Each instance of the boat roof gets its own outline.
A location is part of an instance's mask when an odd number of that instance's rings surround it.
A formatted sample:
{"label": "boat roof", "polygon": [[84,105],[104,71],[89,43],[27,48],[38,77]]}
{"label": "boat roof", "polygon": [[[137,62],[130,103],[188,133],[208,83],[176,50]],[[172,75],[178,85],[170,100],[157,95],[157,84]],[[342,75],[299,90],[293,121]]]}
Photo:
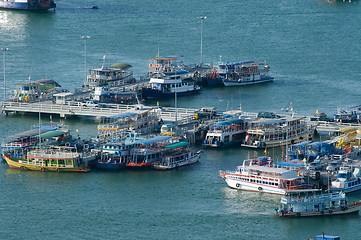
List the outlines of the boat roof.
{"label": "boat roof", "polygon": [[274,164],[277,166],[284,167],[298,167],[298,168],[306,166],[303,164],[301,164],[289,162],[279,162]]}
{"label": "boat roof", "polygon": [[63,93],[59,93],[52,95],[55,97],[62,97],[65,96],[63,97],[67,96],[74,95],[74,93],[68,92],[61,92]]}
{"label": "boat roof", "polygon": [[[18,139],[23,138],[30,137],[34,136],[39,135],[39,128],[34,129],[30,130],[24,132],[9,136],[9,138],[13,138]],[[40,129],[40,134],[47,132],[48,131],[55,130],[58,128],[55,126],[42,126]]]}
{"label": "boat roof", "polygon": [[54,80],[50,79],[42,79],[34,81],[37,83],[49,85],[53,85],[57,87],[61,87],[61,85]]}
{"label": "boat roof", "polygon": [[157,58],[148,59],[151,60],[177,60],[177,58],[175,57],[155,57]]}
{"label": "boat roof", "polygon": [[234,118],[224,121],[218,122],[214,125],[218,127],[225,126],[231,126],[231,125],[244,122],[244,120],[239,118]]}
{"label": "boat roof", "polygon": [[286,120],[282,119],[266,119],[263,118],[259,119],[255,121],[252,121],[259,124],[265,124],[263,125],[272,124],[277,124],[277,123],[281,124],[286,122]]}
{"label": "boat roof", "polygon": [[245,166],[245,168],[253,170],[258,170],[256,171],[271,173],[278,174],[282,175],[284,179],[291,180],[296,179],[301,177],[297,176],[297,172],[295,171],[289,170],[282,168],[277,168],[265,166],[253,165],[249,165],[251,166]]}
{"label": "boat roof", "polygon": [[183,142],[179,142],[168,145],[163,148],[171,149],[174,149],[186,146],[190,144],[189,142],[181,141]]}
{"label": "boat roof", "polygon": [[175,75],[180,75],[184,74],[189,73],[188,71],[184,70],[176,70],[178,71],[166,72],[161,72],[164,74],[168,76]]}
{"label": "boat roof", "polygon": [[302,142],[300,143],[294,144],[291,146],[306,146],[310,144],[312,142]]}
{"label": "boat roof", "polygon": [[53,131],[49,131],[41,134],[40,136],[42,139],[46,139],[59,136],[65,134],[66,132],[67,131],[54,130]]}
{"label": "boat roof", "polygon": [[158,136],[151,138],[138,141],[140,142],[138,143],[142,144],[146,145],[158,142],[167,140],[173,137],[170,136]]}
{"label": "boat roof", "polygon": [[222,66],[222,65],[226,66],[239,65],[252,63],[256,63],[253,61],[243,61],[239,62],[236,62],[222,63],[216,65]]}
{"label": "boat roof", "polygon": [[127,112],[119,114],[118,114],[111,117],[109,118],[118,119],[126,118],[138,115],[138,113],[132,112]]}
{"label": "boat roof", "polygon": [[106,72],[120,72],[124,71],[124,70],[113,68],[106,67],[102,67],[100,68],[94,68],[89,70],[89,71],[93,71]]}

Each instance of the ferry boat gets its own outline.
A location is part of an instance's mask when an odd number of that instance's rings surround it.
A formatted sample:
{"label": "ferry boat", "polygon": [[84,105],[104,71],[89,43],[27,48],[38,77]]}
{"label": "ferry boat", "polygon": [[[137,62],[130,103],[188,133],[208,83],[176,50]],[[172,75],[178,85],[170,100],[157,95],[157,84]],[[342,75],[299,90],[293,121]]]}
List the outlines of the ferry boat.
{"label": "ferry boat", "polygon": [[201,152],[191,147],[190,147],[188,142],[178,142],[165,146],[164,148],[168,150],[168,151],[163,154],[165,155],[161,157],[159,161],[155,162],[152,164],[152,168],[158,169],[161,170],[167,170],[177,168],[183,166],[189,165],[195,163],[199,160]]}
{"label": "ferry boat", "polygon": [[130,133],[130,136],[124,140],[120,142],[114,142],[116,143],[111,142],[103,144],[100,159],[96,161],[96,167],[100,169],[117,170],[125,167],[131,157],[130,152],[133,148],[140,146],[140,141],[143,138],[138,138],[135,133]]}
{"label": "ferry boat", "polygon": [[208,85],[219,85],[223,83],[224,86],[238,86],[256,84],[261,83],[270,82],[275,79],[269,75],[270,67],[262,62],[258,63],[251,61],[241,61],[243,62],[218,63],[215,68],[212,72],[208,81]]}
{"label": "ferry boat", "polygon": [[151,167],[153,163],[160,160],[164,153],[167,149],[163,147],[170,144],[170,143],[166,141],[172,139],[172,136],[157,136],[152,138],[141,140],[140,142],[140,146],[138,147],[133,148],[130,153],[131,157],[131,158],[126,165],[128,167]]}
{"label": "ferry boat", "polygon": [[275,194],[284,195],[292,191],[303,191],[307,187],[305,183],[304,178],[298,175],[297,171],[287,170],[283,168],[279,168],[271,167],[271,158],[265,156],[252,159],[244,160],[242,165],[237,167],[236,171],[230,171],[220,172],[220,176],[225,180],[229,187],[241,190],[245,190],[252,191]]}
{"label": "ferry boat", "polygon": [[0,9],[10,9],[21,10],[25,10],[42,11],[50,9],[55,9],[56,7],[54,0],[0,0]]}
{"label": "ferry boat", "polygon": [[140,105],[135,105],[133,108],[126,112],[113,116],[109,119],[111,122],[103,124],[99,124],[97,128],[98,129],[98,133],[97,137],[99,141],[103,141],[109,139],[116,139],[122,136],[126,132],[130,130],[134,131],[139,134],[143,134],[150,133],[160,128],[159,119],[159,109],[155,107],[147,107]]}
{"label": "ferry boat", "polygon": [[85,86],[85,88],[93,91],[96,87],[101,87],[105,86],[110,88],[115,87],[123,86],[124,84],[132,82],[134,78],[133,77],[133,72],[130,71],[117,68],[111,68],[105,65],[103,61],[103,66],[100,68],[89,69],[89,73]]}
{"label": "ferry boat", "polygon": [[345,193],[353,192],[361,189],[361,182],[360,169],[352,166],[341,166],[338,172],[337,178],[335,181],[331,181],[331,191],[341,191]]}
{"label": "ferry boat", "polygon": [[265,148],[283,146],[289,144],[294,144],[310,140],[314,132],[313,128],[308,127],[304,117],[290,116],[286,116],[279,118],[275,119],[259,118],[258,119],[248,123],[248,127],[247,134],[245,138],[244,143],[240,145],[244,147],[257,148]]}
{"label": "ferry boat", "polygon": [[177,75],[162,73],[150,78],[149,86],[142,88],[142,96],[145,98],[157,99],[166,98],[170,98],[175,97],[175,92],[179,96],[190,95],[199,92],[201,89],[191,77],[186,77],[183,75]]}
{"label": "ferry boat", "polygon": [[88,162],[95,160],[96,156],[96,152],[78,152],[75,147],[48,147],[44,149],[36,149],[28,151],[25,156],[19,157],[15,157],[9,154],[3,154],[5,160],[8,164],[10,168],[25,170],[39,171],[46,172],[44,171],[59,172],[87,172],[91,169],[88,166]]}
{"label": "ferry boat", "polygon": [[237,143],[242,141],[245,136],[247,131],[246,127],[246,123],[241,116],[237,116],[229,119],[218,122],[212,126],[211,126],[206,135],[203,145],[211,147],[221,147]]}
{"label": "ferry boat", "polygon": [[294,196],[284,197],[281,198],[281,209],[276,208],[274,211],[274,216],[285,217],[300,217],[323,216],[338,215],[345,214],[358,213],[361,207],[361,201],[359,201],[349,205],[347,201],[345,193],[340,192],[336,193],[318,194],[316,191],[313,196],[298,197]]}
{"label": "ferry boat", "polygon": [[51,125],[49,126],[41,126],[39,132],[39,128],[30,130],[20,133],[6,137],[1,145],[2,151],[8,153],[16,154],[20,154],[28,148],[36,146],[39,142],[39,135],[40,133],[41,143],[45,145],[60,145],[64,144],[72,139],[70,134],[70,130],[66,126],[62,125],[55,126]]}
{"label": "ferry boat", "polygon": [[18,102],[30,102],[39,101],[39,97],[41,98],[40,100],[49,100],[53,98],[53,94],[57,92],[58,88],[62,86],[55,81],[50,79],[40,79],[42,80],[31,81],[33,82],[23,84],[19,84],[18,83],[17,88],[14,92],[14,96],[12,97],[11,101]]}

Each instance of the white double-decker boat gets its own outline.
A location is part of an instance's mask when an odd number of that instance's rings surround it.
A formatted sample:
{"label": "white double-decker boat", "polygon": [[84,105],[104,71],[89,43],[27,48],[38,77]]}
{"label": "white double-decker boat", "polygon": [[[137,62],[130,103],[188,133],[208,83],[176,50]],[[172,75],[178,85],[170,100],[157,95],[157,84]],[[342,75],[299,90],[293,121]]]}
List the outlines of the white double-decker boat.
{"label": "white double-decker boat", "polygon": [[297,171],[288,170],[281,168],[271,167],[270,163],[273,161],[268,157],[257,157],[259,158],[244,160],[242,165],[237,167],[236,171],[230,171],[220,172],[220,175],[226,182],[231,188],[260,192],[283,195],[287,194],[289,192],[301,191],[306,188],[306,185],[303,177],[297,175]]}

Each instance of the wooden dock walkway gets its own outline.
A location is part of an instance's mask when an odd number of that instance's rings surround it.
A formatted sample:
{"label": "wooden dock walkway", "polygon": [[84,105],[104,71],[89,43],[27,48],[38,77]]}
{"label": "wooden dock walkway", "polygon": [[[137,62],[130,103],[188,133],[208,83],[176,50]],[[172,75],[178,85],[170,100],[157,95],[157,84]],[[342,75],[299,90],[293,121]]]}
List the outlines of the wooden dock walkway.
{"label": "wooden dock walkway", "polygon": [[[116,115],[134,110],[138,105],[107,104],[102,104],[106,107],[96,107],[94,108],[83,106],[78,102],[70,102],[66,104],[56,104],[51,101],[44,101],[40,102],[34,102],[30,103],[18,102],[1,102],[1,112],[7,114],[10,112],[19,113],[17,112],[30,113],[37,113],[54,114],[64,118],[71,116],[79,116],[102,117],[111,117]],[[160,108],[152,106],[144,106],[144,110],[148,110],[154,108],[159,111],[160,117],[163,121],[170,122],[174,122],[177,115],[177,120],[184,120],[190,118],[194,118],[195,113],[198,109],[177,108],[177,109],[170,107],[162,107]]]}

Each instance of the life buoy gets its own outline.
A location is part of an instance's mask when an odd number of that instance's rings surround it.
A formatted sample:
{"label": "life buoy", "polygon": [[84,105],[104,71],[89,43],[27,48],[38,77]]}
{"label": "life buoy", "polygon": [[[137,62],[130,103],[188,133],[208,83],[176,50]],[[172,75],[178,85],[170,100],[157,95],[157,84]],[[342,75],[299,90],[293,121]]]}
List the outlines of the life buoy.
{"label": "life buoy", "polygon": [[56,172],[59,173],[60,171],[59,167],[58,169],[57,167]]}
{"label": "life buoy", "polygon": [[44,172],[45,170],[45,168],[43,166],[41,169],[41,172]]}
{"label": "life buoy", "polygon": [[258,190],[261,191],[264,189],[262,187],[258,187]]}
{"label": "life buoy", "polygon": [[240,187],[240,184],[238,183],[237,182],[236,187]]}

